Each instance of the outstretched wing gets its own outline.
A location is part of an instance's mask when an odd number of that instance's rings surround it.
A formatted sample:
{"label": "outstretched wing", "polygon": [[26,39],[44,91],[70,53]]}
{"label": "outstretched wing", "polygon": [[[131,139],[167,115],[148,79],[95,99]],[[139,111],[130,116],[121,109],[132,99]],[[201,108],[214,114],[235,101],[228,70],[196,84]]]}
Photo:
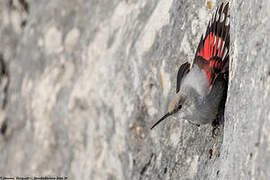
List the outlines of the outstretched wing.
{"label": "outstretched wing", "polygon": [[182,80],[186,75],[189,71],[190,69],[190,64],[191,63],[187,62],[183,64],[179,67],[179,68],[177,76],[177,80],[176,91],[177,94],[179,92]]}
{"label": "outstretched wing", "polygon": [[230,33],[230,25],[228,11],[229,6],[229,2],[224,6],[223,2],[221,5],[216,11],[215,15],[213,16],[211,21],[209,21],[207,28],[204,39],[202,36],[196,52],[193,64],[196,64],[202,69],[206,72],[208,79],[209,83],[212,84],[219,73],[228,71],[229,57]]}

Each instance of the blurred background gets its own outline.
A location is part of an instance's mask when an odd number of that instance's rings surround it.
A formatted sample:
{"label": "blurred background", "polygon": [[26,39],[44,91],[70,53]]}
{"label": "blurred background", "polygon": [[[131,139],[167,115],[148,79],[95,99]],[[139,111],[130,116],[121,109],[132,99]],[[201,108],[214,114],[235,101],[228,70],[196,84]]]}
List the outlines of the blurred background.
{"label": "blurred background", "polygon": [[150,126],[166,112],[167,106],[175,91],[177,69],[184,61],[192,62],[199,40],[216,8],[223,1],[209,0],[191,1],[173,0],[45,0],[0,0],[0,172],[0,176],[14,177],[19,176],[61,176],[70,179],[104,179],[109,180],[136,179],[270,179],[270,43],[270,2],[266,0],[244,1],[230,1],[231,45],[230,79],[225,114],[225,123],[221,126],[219,135],[213,138],[211,125],[197,127],[185,121],[171,118],[151,131]]}

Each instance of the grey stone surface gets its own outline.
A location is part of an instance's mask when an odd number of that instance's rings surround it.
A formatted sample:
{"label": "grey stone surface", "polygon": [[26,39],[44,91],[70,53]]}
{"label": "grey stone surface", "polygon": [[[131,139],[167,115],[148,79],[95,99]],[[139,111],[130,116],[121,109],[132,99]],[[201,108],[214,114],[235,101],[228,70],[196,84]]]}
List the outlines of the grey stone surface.
{"label": "grey stone surface", "polygon": [[0,175],[11,176],[66,176],[70,179],[243,179],[270,179],[270,51],[270,2],[266,0],[250,1],[231,1],[231,57],[230,79],[225,114],[225,122],[216,138],[212,138],[212,127],[208,125],[199,127],[192,125],[185,121],[170,118],[152,131],[148,128],[166,111],[170,98],[174,95],[177,69],[182,62],[192,61],[200,37],[217,5],[222,2],[212,0],[212,10],[206,8],[205,2],[199,1],[165,0],[154,1],[116,0],[84,0],[72,1],[52,0],[48,1],[34,0],[10,0],[0,2],[0,58],[4,63],[1,67],[0,80],[1,105],[0,120],[1,126],[0,149]]}

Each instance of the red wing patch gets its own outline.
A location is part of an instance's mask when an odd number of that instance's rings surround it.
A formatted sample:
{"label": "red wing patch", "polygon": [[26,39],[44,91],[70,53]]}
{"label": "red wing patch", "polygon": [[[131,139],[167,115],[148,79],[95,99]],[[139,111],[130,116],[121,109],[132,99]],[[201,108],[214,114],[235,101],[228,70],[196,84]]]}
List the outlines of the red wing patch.
{"label": "red wing patch", "polygon": [[209,23],[205,34],[205,38],[202,36],[195,55],[194,63],[198,65],[202,69],[206,72],[210,85],[220,72],[227,71],[227,65],[229,58],[229,50],[230,36],[229,32],[230,28],[228,12],[229,2],[225,5],[222,3],[220,7],[217,9],[215,14],[212,19]]}
{"label": "red wing patch", "polygon": [[205,39],[204,43],[197,55],[203,57],[204,59],[209,61],[212,58],[216,56],[220,58],[222,58],[224,54],[224,50],[221,52],[222,47],[220,46],[222,45],[224,41],[223,41],[222,37],[219,37],[212,33],[209,33]]}

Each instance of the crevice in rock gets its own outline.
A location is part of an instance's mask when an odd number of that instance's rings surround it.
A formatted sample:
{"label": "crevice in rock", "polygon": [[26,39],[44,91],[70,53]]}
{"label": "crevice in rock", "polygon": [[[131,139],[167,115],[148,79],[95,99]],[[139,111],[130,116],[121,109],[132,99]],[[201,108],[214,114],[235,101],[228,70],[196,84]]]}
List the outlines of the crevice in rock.
{"label": "crevice in rock", "polygon": [[2,114],[1,113],[0,126],[0,131],[3,136],[4,134],[5,136],[8,125],[7,120],[5,116],[5,111],[8,100],[8,94],[9,78],[9,74],[7,66],[5,61],[4,60],[3,56],[0,52],[0,91],[1,101],[3,102],[0,102],[1,108],[0,110]]}
{"label": "crevice in rock", "polygon": [[5,119],[4,122],[1,124],[0,131],[3,136],[6,134],[7,126],[7,122]]}
{"label": "crevice in rock", "polygon": [[151,164],[152,160],[153,159],[154,159],[156,155],[153,153],[152,153],[149,160],[148,161],[142,168],[140,172],[140,180],[144,177],[143,176]]}
{"label": "crevice in rock", "polygon": [[1,107],[2,110],[5,109],[7,102],[8,89],[9,81],[9,75],[7,66],[3,58],[2,54],[0,54],[0,85],[3,92],[3,101]]}

